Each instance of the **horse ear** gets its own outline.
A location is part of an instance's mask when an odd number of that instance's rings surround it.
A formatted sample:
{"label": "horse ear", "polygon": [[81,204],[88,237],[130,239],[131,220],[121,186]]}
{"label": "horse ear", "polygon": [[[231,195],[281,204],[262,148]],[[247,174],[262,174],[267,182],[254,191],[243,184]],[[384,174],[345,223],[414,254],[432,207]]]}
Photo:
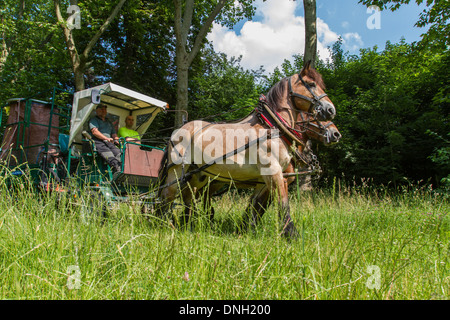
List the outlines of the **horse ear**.
{"label": "horse ear", "polygon": [[308,70],[310,69],[311,65],[311,60],[308,60],[304,65],[300,73],[300,74],[302,77],[306,75]]}

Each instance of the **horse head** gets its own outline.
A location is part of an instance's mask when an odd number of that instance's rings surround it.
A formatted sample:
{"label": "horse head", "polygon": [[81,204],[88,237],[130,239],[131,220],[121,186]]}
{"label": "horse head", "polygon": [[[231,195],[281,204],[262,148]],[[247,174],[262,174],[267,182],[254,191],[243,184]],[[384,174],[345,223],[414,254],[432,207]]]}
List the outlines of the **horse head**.
{"label": "horse head", "polygon": [[297,120],[294,127],[298,134],[304,135],[313,140],[319,141],[326,145],[333,144],[339,142],[342,136],[334,123],[330,121],[319,121],[312,116],[311,114],[303,112],[299,112]]}
{"label": "horse head", "polygon": [[308,61],[299,73],[287,78],[285,78],[271,88],[267,95],[267,99],[270,105],[277,111],[285,110],[284,111],[291,114],[290,118],[293,120],[297,117],[292,116],[292,111],[298,112],[300,111],[312,113],[319,121],[328,121],[333,119],[336,114],[336,108],[325,92],[325,85],[321,75],[311,65]]}

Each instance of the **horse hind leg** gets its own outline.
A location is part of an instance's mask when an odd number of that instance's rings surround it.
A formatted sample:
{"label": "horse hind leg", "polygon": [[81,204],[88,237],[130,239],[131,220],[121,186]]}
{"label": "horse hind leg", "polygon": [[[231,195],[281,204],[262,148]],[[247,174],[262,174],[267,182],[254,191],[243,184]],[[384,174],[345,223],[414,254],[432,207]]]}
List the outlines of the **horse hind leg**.
{"label": "horse hind leg", "polygon": [[183,169],[182,165],[175,165],[167,171],[167,176],[164,182],[166,186],[160,192],[161,203],[158,210],[161,217],[170,217],[172,213],[174,201],[180,196],[180,186],[182,189],[183,181],[183,175],[186,169],[186,165]]}
{"label": "horse hind leg", "polygon": [[262,217],[266,210],[270,201],[270,193],[267,187],[263,185],[263,187],[256,188],[251,198],[249,205],[245,211],[245,215],[243,223],[243,229],[245,230],[249,228],[254,229]]}
{"label": "horse hind leg", "polygon": [[183,201],[184,209],[182,214],[179,220],[180,226],[184,226],[188,225],[191,221],[196,211],[203,209],[204,213],[208,211],[209,207],[211,207],[211,200],[210,191],[207,185],[208,180],[206,175],[199,173],[193,175],[181,192],[181,196]]}
{"label": "horse hind leg", "polygon": [[193,201],[197,196],[198,192],[197,187],[194,186],[193,187],[189,181],[181,191],[181,197],[184,208],[183,211],[179,217],[176,217],[176,223],[179,228],[184,228],[189,225],[194,214],[193,205],[194,207]]}

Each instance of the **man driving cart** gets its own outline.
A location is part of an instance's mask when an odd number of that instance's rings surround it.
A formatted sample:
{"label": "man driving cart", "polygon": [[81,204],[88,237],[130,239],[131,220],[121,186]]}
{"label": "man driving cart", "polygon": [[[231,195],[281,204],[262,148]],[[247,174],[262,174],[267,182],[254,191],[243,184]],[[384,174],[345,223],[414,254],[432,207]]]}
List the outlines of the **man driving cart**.
{"label": "man driving cart", "polygon": [[115,172],[121,172],[121,153],[118,147],[113,143],[118,143],[118,137],[114,126],[111,122],[107,117],[107,106],[104,104],[99,104],[96,108],[96,116],[92,118],[89,122],[89,128],[93,136],[96,148],[101,157],[104,158]]}

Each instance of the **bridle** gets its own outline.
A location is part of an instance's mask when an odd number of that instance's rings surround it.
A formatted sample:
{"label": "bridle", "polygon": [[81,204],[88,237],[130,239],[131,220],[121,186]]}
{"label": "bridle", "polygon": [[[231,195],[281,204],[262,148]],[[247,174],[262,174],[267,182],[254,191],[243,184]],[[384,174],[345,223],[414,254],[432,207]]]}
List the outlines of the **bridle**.
{"label": "bridle", "polygon": [[290,77],[288,82],[289,90],[289,94],[291,101],[292,105],[295,106],[295,102],[294,99],[295,97],[303,99],[310,102],[311,104],[309,109],[308,112],[313,114],[315,109],[317,115],[318,113],[323,111],[322,109],[323,105],[321,101],[319,101],[327,96],[326,92],[318,97],[311,88],[303,79],[303,78],[299,72],[298,76],[299,78],[302,83],[312,96],[312,98],[299,94],[293,91],[291,81],[291,77]]}
{"label": "bridle", "polygon": [[[267,124],[271,127],[277,126],[289,139],[301,144],[301,135],[307,131],[309,131],[316,134],[328,142],[330,141],[329,133],[327,129],[332,123],[331,122],[324,126],[317,118],[318,113],[322,112],[323,105],[321,99],[328,97],[326,93],[319,96],[315,94],[313,89],[306,83],[300,73],[298,75],[299,80],[311,94],[313,98],[294,92],[293,90],[291,80],[292,77],[289,77],[288,82],[289,97],[291,100],[292,105],[290,110],[296,112],[295,116],[292,120],[293,124],[291,125],[279,114],[272,109],[269,105],[264,95],[261,95],[258,107],[256,108],[258,116],[259,116],[262,122]],[[310,102],[311,104],[308,112],[302,111],[296,108],[294,98],[299,98]],[[309,117],[306,121],[304,118],[304,114],[311,115],[314,119],[312,123]],[[296,122],[299,114],[301,117],[302,121]],[[309,127],[314,127],[318,129],[317,131]],[[303,129],[296,129],[299,125]]]}
{"label": "bridle", "polygon": [[[305,112],[300,111],[298,115],[301,117],[301,121],[296,121],[294,127],[292,130],[296,131],[298,134],[307,133],[308,131],[321,137],[328,143],[330,143],[330,134],[327,128],[332,125],[331,121],[324,125],[319,121],[315,117],[311,122],[310,118],[306,119],[304,118]],[[318,130],[314,130],[315,127]]]}

